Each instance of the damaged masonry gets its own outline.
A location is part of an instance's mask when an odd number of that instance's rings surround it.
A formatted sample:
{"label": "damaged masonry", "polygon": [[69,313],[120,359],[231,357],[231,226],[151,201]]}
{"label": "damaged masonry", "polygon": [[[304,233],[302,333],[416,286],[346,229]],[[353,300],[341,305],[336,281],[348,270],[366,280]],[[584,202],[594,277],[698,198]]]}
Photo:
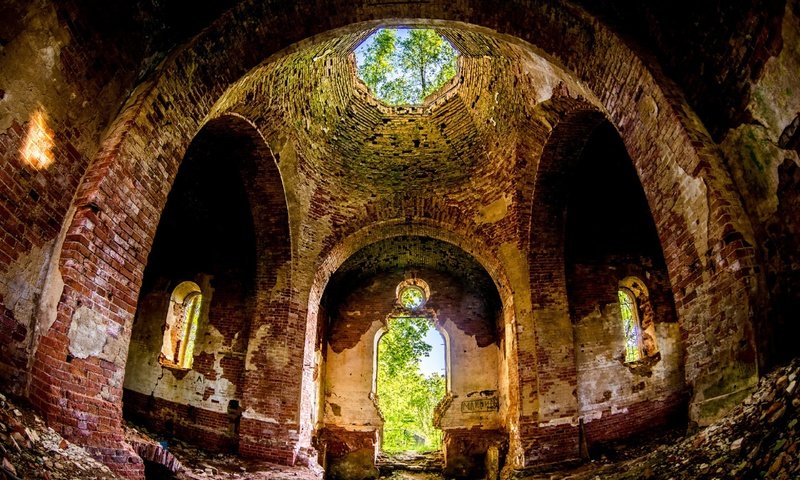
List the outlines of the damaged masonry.
{"label": "damaged masonry", "polygon": [[[209,5],[149,1],[107,6],[67,2],[9,0],[0,9],[0,267],[0,478],[460,478],[614,478],[629,468],[643,478],[797,478],[797,374],[800,273],[800,2],[775,0],[750,4],[709,1],[677,9],[633,2],[301,1],[292,3],[225,0]],[[420,66],[421,79],[363,66],[363,60]],[[442,63],[427,71],[419,51]]]}

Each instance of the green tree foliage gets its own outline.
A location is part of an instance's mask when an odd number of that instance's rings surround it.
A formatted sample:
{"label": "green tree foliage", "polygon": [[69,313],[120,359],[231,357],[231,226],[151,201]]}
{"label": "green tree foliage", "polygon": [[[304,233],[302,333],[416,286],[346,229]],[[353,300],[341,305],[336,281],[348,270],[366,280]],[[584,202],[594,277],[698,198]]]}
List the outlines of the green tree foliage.
{"label": "green tree foliage", "polygon": [[379,343],[377,387],[378,401],[385,420],[383,436],[383,450],[387,452],[418,451],[435,450],[441,448],[442,432],[434,427],[432,423],[434,409],[445,393],[445,379],[442,375],[434,374],[426,377],[419,370],[420,357],[428,354],[432,347],[424,342],[424,338],[430,326],[427,318],[399,317],[390,320],[388,330]]}
{"label": "green tree foliage", "polygon": [[457,53],[449,43],[432,29],[398,30],[394,29],[380,29],[366,41],[357,51],[357,58],[364,57],[359,61],[358,74],[377,97],[392,105],[411,104],[419,104],[430,94],[437,90],[446,82],[455,76]]}

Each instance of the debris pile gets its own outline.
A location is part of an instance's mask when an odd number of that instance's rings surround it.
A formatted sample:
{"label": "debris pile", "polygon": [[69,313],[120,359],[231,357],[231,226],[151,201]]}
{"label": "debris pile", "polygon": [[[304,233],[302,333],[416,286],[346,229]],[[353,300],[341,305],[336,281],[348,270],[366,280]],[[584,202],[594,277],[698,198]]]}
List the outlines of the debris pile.
{"label": "debris pile", "polygon": [[121,478],[110,471],[110,469],[93,458],[82,448],[67,441],[53,430],[45,425],[43,420],[29,409],[16,405],[0,393],[0,456],[2,456],[2,466],[0,470],[0,479],[20,479],[71,480],[75,479],[90,480],[108,480]]}
{"label": "debris pile", "polygon": [[[739,479],[764,478],[787,480],[800,478],[800,358],[787,365],[760,379],[758,389],[722,420],[690,436],[670,435],[659,437],[667,442],[636,458],[620,461],[613,454],[573,469],[528,475],[523,472],[505,472],[504,478],[593,480],[597,479]],[[28,408],[15,404],[0,393],[0,480],[36,479],[55,480],[63,479],[112,480],[120,478],[81,448],[63,439]],[[225,479],[260,480],[318,480],[322,478],[321,467],[289,467],[243,459],[233,455],[211,454],[180,441],[160,439],[141,429],[128,426],[126,432],[130,442],[138,445],[142,452],[149,452],[149,461],[165,467],[171,478],[196,480]],[[442,477],[436,471],[441,465],[441,456],[421,455],[402,457],[381,457],[380,464],[384,478],[429,480]],[[628,451],[637,454],[644,451],[644,443]]]}
{"label": "debris pile", "polygon": [[791,480],[800,478],[800,386],[800,359],[796,359],[787,366],[777,369],[761,379],[756,390],[720,421],[690,436],[684,437],[668,445],[662,445],[650,453],[632,460],[603,465],[598,461],[572,470],[529,476],[514,476],[527,479],[563,479],[586,480],[598,478],[607,479],[741,479],[764,478],[779,480]]}
{"label": "debris pile", "polygon": [[243,459],[235,455],[207,453],[183,442],[177,441],[170,448],[173,454],[181,460],[184,468],[174,477],[183,480],[238,479],[245,480],[321,480],[323,476],[322,468],[317,465],[310,467],[295,466],[295,467],[279,465],[261,461]]}
{"label": "debris pile", "polygon": [[323,472],[320,466],[313,468],[284,466],[256,460],[244,459],[232,454],[210,453],[190,444],[171,437],[164,437],[152,432],[141,426],[128,423],[125,427],[127,442],[132,444],[148,466],[148,462],[163,466],[166,470],[158,470],[158,478],[172,478],[182,480],[203,480],[226,479],[257,480],[321,480]]}
{"label": "debris pile", "polygon": [[408,475],[412,473],[421,473],[440,474],[438,475],[420,475],[408,478],[441,478],[444,462],[443,456],[441,451],[427,452],[421,453],[409,452],[394,454],[388,454],[382,453],[378,456],[376,464],[380,472],[382,478],[406,478],[401,475]]}

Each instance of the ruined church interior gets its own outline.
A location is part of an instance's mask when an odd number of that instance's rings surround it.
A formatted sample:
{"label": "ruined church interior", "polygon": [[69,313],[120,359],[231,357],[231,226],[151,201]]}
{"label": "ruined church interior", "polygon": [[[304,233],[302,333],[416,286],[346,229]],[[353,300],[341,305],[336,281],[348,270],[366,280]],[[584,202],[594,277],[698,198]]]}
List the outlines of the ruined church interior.
{"label": "ruined church interior", "polygon": [[[800,0],[660,2],[565,0],[302,0],[138,1],[3,0],[0,14],[0,478],[291,478],[324,479],[744,478],[800,479],[800,185]],[[394,323],[411,319],[437,339],[439,394],[426,417],[439,443],[428,453],[391,457],[387,395],[379,396],[379,353]],[[456,52],[454,74],[417,103],[389,103],[360,76],[356,50],[382,29],[431,30]],[[420,445],[428,437],[401,431]]]}

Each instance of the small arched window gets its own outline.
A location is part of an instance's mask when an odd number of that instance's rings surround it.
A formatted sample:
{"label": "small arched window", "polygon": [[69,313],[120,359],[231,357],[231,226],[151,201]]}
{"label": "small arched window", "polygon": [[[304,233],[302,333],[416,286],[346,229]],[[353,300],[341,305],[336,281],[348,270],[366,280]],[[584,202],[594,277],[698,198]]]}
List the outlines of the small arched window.
{"label": "small arched window", "polygon": [[633,277],[628,277],[621,282],[618,291],[619,306],[624,336],[625,348],[625,362],[629,363],[638,361],[655,356],[659,352],[656,342],[653,312],[650,304],[648,290],[640,279]]}
{"label": "small arched window", "polygon": [[194,349],[203,297],[199,286],[193,282],[186,282],[180,284],[173,290],[166,318],[160,361],[163,365],[187,369],[191,368],[193,359]]}

